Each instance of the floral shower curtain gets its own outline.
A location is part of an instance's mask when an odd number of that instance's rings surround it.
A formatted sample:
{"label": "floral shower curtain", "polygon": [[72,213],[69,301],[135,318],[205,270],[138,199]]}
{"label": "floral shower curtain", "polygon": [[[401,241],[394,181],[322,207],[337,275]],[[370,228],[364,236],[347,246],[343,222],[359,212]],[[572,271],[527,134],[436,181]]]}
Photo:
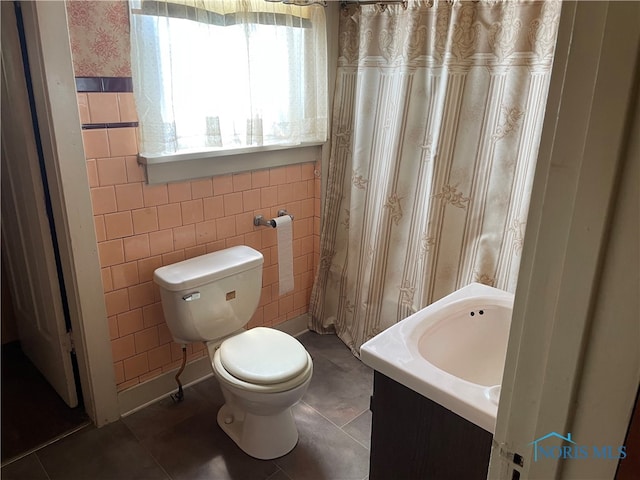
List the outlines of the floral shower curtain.
{"label": "floral shower curtain", "polygon": [[374,5],[343,8],[340,21],[340,50],[333,115],[332,142],[321,233],[320,264],[311,298],[311,328],[320,332],[335,331],[357,356],[361,343],[421,308],[471,282],[479,282],[514,292],[515,288],[560,13],[560,1],[445,1],[429,0],[382,8]]}

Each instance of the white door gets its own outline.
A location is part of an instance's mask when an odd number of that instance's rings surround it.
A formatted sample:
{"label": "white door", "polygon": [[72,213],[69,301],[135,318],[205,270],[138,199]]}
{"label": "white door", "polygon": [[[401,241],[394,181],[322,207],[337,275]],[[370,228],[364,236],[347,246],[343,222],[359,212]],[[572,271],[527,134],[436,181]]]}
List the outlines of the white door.
{"label": "white door", "polygon": [[1,114],[1,221],[4,256],[2,260],[7,262],[11,289],[14,301],[20,341],[24,352],[69,406],[74,408],[78,404],[71,358],[71,346],[65,323],[60,289],[39,163],[26,86],[13,2],[1,2],[1,69],[2,73]]}

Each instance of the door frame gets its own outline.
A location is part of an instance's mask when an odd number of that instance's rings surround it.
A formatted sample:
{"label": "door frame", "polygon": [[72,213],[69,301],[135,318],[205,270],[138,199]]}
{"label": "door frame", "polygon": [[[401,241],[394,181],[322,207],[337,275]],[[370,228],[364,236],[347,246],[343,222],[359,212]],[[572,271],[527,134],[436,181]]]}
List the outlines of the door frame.
{"label": "door frame", "polygon": [[[624,441],[640,378],[638,303],[638,187],[637,180],[638,156],[638,62],[640,58],[640,5],[635,2],[563,2],[556,51],[524,245],[491,460],[488,478],[614,478],[618,461],[582,457],[578,460],[561,457],[535,461],[533,441],[553,432],[565,436],[571,432],[578,446],[612,445],[614,453]],[[545,440],[547,449],[564,445],[561,438],[553,436]]]}
{"label": "door frame", "polygon": [[56,229],[78,364],[80,381],[86,412],[98,427],[119,419],[118,404],[109,330],[101,276],[87,171],[85,160],[66,14],[65,1],[46,2],[21,2],[26,41],[37,113]]}
{"label": "door frame", "polygon": [[70,345],[68,332],[70,328],[66,311],[66,297],[62,280],[55,231],[52,219],[46,177],[39,147],[38,126],[33,117],[30,105],[28,66],[25,66],[21,38],[21,16],[12,3],[4,1],[1,5],[2,29],[2,134],[2,261],[6,262],[13,296],[20,347],[23,352],[70,408],[78,406],[78,392],[74,370],[75,358]]}

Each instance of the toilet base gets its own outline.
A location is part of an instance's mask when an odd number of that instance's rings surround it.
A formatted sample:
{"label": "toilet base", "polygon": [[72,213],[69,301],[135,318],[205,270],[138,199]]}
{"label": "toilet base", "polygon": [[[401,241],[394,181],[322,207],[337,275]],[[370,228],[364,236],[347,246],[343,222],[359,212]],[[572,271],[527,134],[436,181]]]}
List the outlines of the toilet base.
{"label": "toilet base", "polygon": [[298,441],[298,432],[290,407],[275,415],[263,416],[238,411],[226,404],[219,409],[217,416],[217,423],[226,434],[247,454],[257,459],[268,460],[280,457],[290,452],[296,445]]}

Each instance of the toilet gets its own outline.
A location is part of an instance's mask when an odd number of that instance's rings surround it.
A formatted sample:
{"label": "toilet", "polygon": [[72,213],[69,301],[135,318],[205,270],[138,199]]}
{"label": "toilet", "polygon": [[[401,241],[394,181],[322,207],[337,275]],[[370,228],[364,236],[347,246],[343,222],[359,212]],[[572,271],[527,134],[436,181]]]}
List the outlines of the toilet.
{"label": "toilet", "polygon": [[312,359],[300,342],[288,334],[271,328],[259,327],[244,329],[257,308],[261,295],[263,257],[261,253],[247,246],[236,246],[158,268],[154,273],[154,281],[160,288],[162,306],[167,324],[175,341],[180,344],[205,342],[213,370],[219,382],[225,401],[217,415],[217,422],[224,432],[247,454],[258,459],[273,459],[284,455],[294,448],[298,440],[298,433],[291,409],[303,396],[311,380],[313,368]]}

